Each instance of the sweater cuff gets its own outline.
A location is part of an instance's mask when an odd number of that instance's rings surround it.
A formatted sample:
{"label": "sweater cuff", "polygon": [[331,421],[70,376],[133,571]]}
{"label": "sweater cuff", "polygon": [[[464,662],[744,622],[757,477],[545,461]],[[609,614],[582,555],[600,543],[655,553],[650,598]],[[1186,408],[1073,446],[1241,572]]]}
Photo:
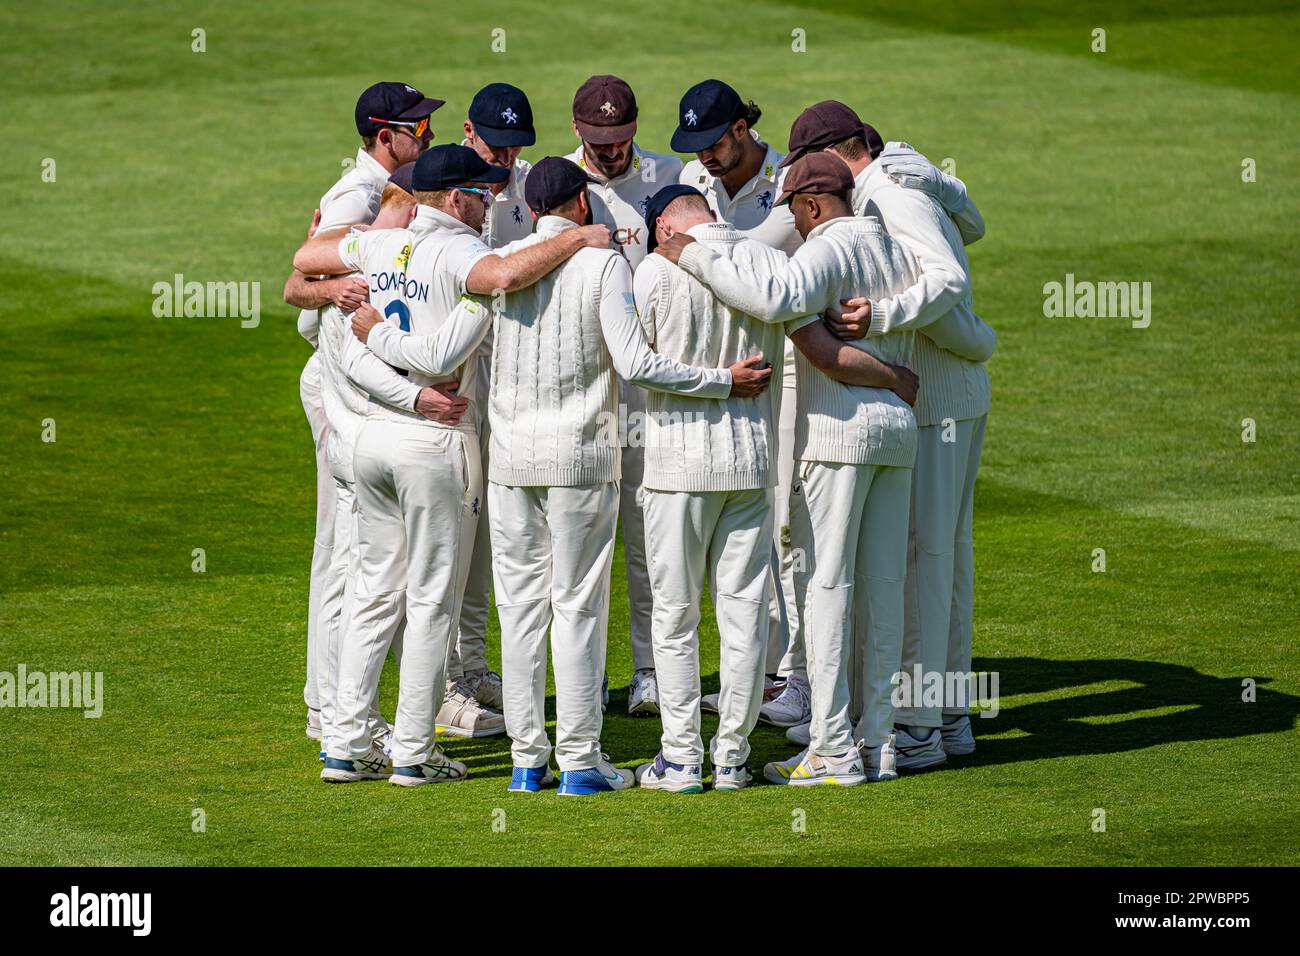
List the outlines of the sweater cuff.
{"label": "sweater cuff", "polygon": [[679,257],[678,266],[696,278],[700,278],[699,266],[698,261],[701,257],[706,257],[716,254],[704,244],[697,240],[686,245]]}
{"label": "sweater cuff", "polygon": [[868,330],[868,336],[886,334],[889,330],[888,321],[884,312],[880,309],[878,300],[871,300],[871,315],[870,324]]}

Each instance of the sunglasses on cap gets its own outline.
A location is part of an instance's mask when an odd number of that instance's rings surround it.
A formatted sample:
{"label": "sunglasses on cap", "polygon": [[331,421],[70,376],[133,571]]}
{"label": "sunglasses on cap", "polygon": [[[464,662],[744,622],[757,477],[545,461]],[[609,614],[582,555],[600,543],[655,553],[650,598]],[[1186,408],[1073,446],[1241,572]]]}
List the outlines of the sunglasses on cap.
{"label": "sunglasses on cap", "polygon": [[430,117],[426,116],[417,121],[403,121],[378,118],[373,116],[369,117],[370,121],[386,125],[403,128],[410,131],[413,136],[418,139],[422,138],[429,127]]}

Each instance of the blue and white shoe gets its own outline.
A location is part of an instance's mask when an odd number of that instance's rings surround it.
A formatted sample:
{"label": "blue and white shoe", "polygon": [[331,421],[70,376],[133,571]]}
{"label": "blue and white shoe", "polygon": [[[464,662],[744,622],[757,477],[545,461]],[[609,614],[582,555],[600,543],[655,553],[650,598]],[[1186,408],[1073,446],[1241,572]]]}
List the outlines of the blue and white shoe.
{"label": "blue and white shoe", "polygon": [[325,765],[321,772],[321,779],[334,783],[348,783],[369,780],[379,780],[389,778],[393,771],[391,759],[373,745],[364,757],[351,759],[325,758]]}
{"label": "blue and white shoe", "polygon": [[714,766],[714,780],[713,789],[722,791],[742,789],[752,784],[754,779],[747,766],[742,764],[738,766]]}
{"label": "blue and white shoe", "polygon": [[515,766],[513,769],[511,782],[508,788],[509,792],[537,792],[555,782],[555,776],[548,764],[541,767],[529,768]]}
{"label": "blue and white shoe", "polygon": [[439,748],[435,748],[428,760],[418,765],[393,767],[390,779],[391,784],[410,787],[446,782],[453,782],[463,780],[467,777],[467,768],[464,763],[450,759]]}
{"label": "blue and white shoe", "polygon": [[653,762],[640,765],[634,773],[640,788],[662,790],[674,793],[691,794],[703,792],[702,769],[700,764],[679,764],[668,762],[661,751]]}
{"label": "blue and white shoe", "polygon": [[633,771],[612,767],[604,754],[597,766],[587,769],[561,772],[558,794],[563,795],[588,795],[613,791],[625,790],[635,785],[635,777]]}

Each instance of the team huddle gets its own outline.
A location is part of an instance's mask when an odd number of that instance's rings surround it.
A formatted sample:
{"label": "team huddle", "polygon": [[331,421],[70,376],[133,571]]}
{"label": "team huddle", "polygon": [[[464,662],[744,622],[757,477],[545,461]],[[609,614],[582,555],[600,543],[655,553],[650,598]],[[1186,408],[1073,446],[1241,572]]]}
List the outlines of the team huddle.
{"label": "team huddle", "polygon": [[[797,116],[783,156],[756,133],[760,110],[717,79],[695,84],[682,96],[670,148],[694,160],[646,151],[636,142],[637,100],[623,79],[594,75],[576,91],[572,119],[578,149],[529,164],[519,153],[536,141],[531,105],[520,88],[495,82],[473,96],[460,145],[431,146],[430,115],[445,103],[402,83],[376,83],[356,102],[357,162],[324,196],[284,291],[313,350],[299,383],[318,459],[317,517],[308,614],[307,735],[319,741],[324,781],[386,780],[408,786],[465,779],[467,767],[438,748],[437,737],[509,736],[513,766],[509,790],[530,793],[555,784],[568,796],[640,787],[695,794],[706,787],[702,710],[719,715],[708,753],[714,790],[751,785],[749,737],[759,721],[782,728],[800,752],[762,769],[770,783],[853,785],[938,766],[975,750],[966,697],[897,701],[897,674],[968,675],[971,668],[973,491],[990,399],[985,367],[997,336],[974,312],[966,247],[985,231],[965,186],[903,142],[886,142],[845,103],[823,100]],[[618,524],[622,523],[633,663],[627,711],[661,718],[661,751],[634,771],[615,767],[602,749],[611,571]],[[715,605],[720,643],[720,693],[701,696],[698,628],[705,585]],[[379,679],[390,653],[398,669],[398,702],[391,726],[379,711]],[[485,641],[493,602],[501,625],[501,674],[489,669]],[[555,681],[555,744],[545,718],[548,655]]]}

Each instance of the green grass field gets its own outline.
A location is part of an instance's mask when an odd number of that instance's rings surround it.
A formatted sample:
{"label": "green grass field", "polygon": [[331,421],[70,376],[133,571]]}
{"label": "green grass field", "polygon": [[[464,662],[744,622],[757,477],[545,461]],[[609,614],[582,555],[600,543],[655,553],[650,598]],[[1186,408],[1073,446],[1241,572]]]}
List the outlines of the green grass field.
{"label": "green grass field", "polygon": [[[54,1],[0,11],[0,186],[4,348],[0,348],[0,671],[103,671],[104,716],[92,721],[71,710],[0,709],[0,864],[1300,864],[1300,663],[1300,332],[1294,295],[1300,234],[1300,18],[1294,3],[1116,2],[1057,9],[1049,0],[1019,0],[993,11],[978,3],[768,2],[706,10],[682,0],[605,7],[509,0],[486,6],[431,4],[380,10],[343,2],[81,4]],[[765,110],[759,129],[783,149],[791,119],[811,101],[845,99],[886,135],[954,163],[988,219],[988,238],[971,248],[977,309],[1001,334],[977,511],[976,666],[1001,673],[1002,712],[976,724],[980,752],[951,769],[878,787],[812,792],[773,787],[685,798],[641,791],[577,802],[506,794],[510,755],[502,739],[448,744],[473,777],[456,787],[324,786],[302,725],[305,613],[314,506],[313,457],[296,385],[307,351],[279,292],[316,201],[356,150],[351,110],[359,89],[379,79],[403,79],[449,102],[433,119],[439,142],[455,141],[472,92],[491,80],[515,82],[530,94],[540,133],[529,159],[573,149],[568,107],[579,82],[602,71],[625,76],[639,95],[641,144],[665,151],[680,93],[705,76],[724,78]],[[262,318],[254,329],[233,318],[154,318],[152,285],[179,273],[192,280],[260,281]],[[1065,277],[1152,283],[1152,321],[1043,317],[1043,285]],[[615,692],[603,743],[620,766],[652,758],[659,725],[621,715],[630,668],[621,560],[616,564],[609,658]],[[754,764],[793,752],[779,731],[756,731]],[[707,688],[716,689],[717,637],[711,622],[702,631]],[[192,549],[206,550],[207,573],[191,572]],[[1107,572],[1092,573],[1093,548],[1106,549]],[[192,29],[206,30],[206,53],[191,52]],[[506,53],[491,52],[492,29],[506,30]],[[1242,702],[1242,679],[1258,681],[1256,702]],[[1094,28],[1106,30],[1106,53],[1091,52]],[[806,31],[807,53],[791,52],[793,30]],[[1242,442],[1244,418],[1257,423],[1257,441]],[[55,419],[57,442],[42,442],[44,420]],[[1094,808],[1106,810],[1106,832],[1093,832]]]}

